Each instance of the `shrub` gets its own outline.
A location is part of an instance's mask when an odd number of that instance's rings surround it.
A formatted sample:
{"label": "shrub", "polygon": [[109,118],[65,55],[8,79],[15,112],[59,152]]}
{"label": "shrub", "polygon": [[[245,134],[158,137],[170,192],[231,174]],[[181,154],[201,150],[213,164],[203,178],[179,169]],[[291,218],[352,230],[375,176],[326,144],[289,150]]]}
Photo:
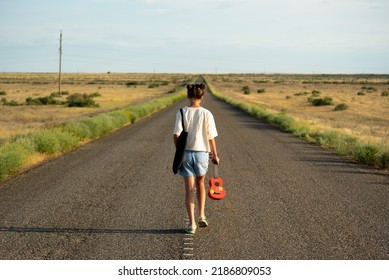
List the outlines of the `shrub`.
{"label": "shrub", "polygon": [[389,91],[383,91],[381,94],[381,96],[389,96]]}
{"label": "shrub", "polygon": [[267,80],[253,80],[254,83],[262,84],[264,83],[268,83],[271,81]]}
{"label": "shrub", "polygon": [[359,162],[370,165],[374,165],[375,164],[377,160],[377,156],[379,152],[379,150],[377,146],[370,144],[358,144],[354,151],[354,156]]}
{"label": "shrub", "polygon": [[134,81],[130,81],[125,84],[129,87],[132,86],[142,85],[146,84],[144,82]]}
{"label": "shrub", "polygon": [[337,104],[334,109],[336,111],[340,111],[348,109],[348,105],[344,103],[340,103],[342,104]]}
{"label": "shrub", "polygon": [[5,98],[1,98],[3,99],[1,100],[3,104],[3,105],[8,106],[21,106],[25,104],[21,103],[20,103],[14,100],[9,101]]}
{"label": "shrub", "polygon": [[267,91],[264,89],[259,89],[258,88],[257,93],[264,93]]}
{"label": "shrub", "polygon": [[34,98],[30,97],[26,98],[26,105],[59,105],[63,104],[63,102],[55,100],[56,95],[52,93],[50,96]]}
{"label": "shrub", "polygon": [[123,111],[115,111],[107,114],[112,118],[112,122],[113,122],[115,128],[119,128],[123,126],[127,123],[128,123],[130,119],[127,114]]}
{"label": "shrub", "polygon": [[247,95],[251,93],[251,91],[250,87],[246,85],[247,86],[243,86],[242,89],[243,93]]}
{"label": "shrub", "polygon": [[73,122],[65,124],[62,126],[62,130],[65,132],[69,133],[78,139],[79,141],[84,140],[90,138],[92,134],[90,129],[87,124],[81,121],[77,122]]}
{"label": "shrub", "polygon": [[21,169],[23,165],[27,162],[28,158],[28,151],[21,145],[17,143],[8,143],[1,147],[0,148],[0,179],[1,179],[8,175],[16,173],[17,171]]}
{"label": "shrub", "polygon": [[367,95],[363,92],[358,92],[357,95],[360,96],[364,96]]}
{"label": "shrub", "polygon": [[155,82],[151,83],[150,83],[148,87],[149,88],[156,88],[160,86],[160,84]]}
{"label": "shrub", "polygon": [[381,153],[378,157],[378,163],[379,167],[383,168],[384,169],[388,169],[389,167],[389,151],[385,151]]}
{"label": "shrub", "polygon": [[377,89],[373,87],[364,87],[366,86],[360,88],[369,92],[373,92],[377,91]]}
{"label": "shrub", "polygon": [[314,98],[310,97],[312,98],[308,98],[308,101],[313,104],[311,105],[318,106],[325,106],[334,104],[332,102],[333,99],[330,97],[318,98]]}
{"label": "shrub", "polygon": [[38,99],[41,103],[43,105],[55,105],[59,103],[59,102],[56,101],[53,96],[49,96],[45,97],[39,97]]}
{"label": "shrub", "polygon": [[167,92],[168,94],[175,93],[177,89],[175,88],[173,88]]}
{"label": "shrub", "polygon": [[41,153],[48,154],[53,154],[59,151],[60,149],[60,144],[58,139],[53,131],[47,130],[42,130],[33,135],[33,139],[36,147],[36,150]]}
{"label": "shrub", "polygon": [[113,127],[112,119],[108,117],[107,114],[103,114],[95,117],[92,117],[88,119],[82,121],[89,129],[91,133],[91,138],[94,139],[102,136],[106,134],[111,131],[112,131]]}
{"label": "shrub", "polygon": [[66,152],[71,150],[75,147],[77,146],[79,140],[77,137],[70,133],[59,128],[58,128],[53,131],[53,132],[58,141],[59,147],[58,152]]}
{"label": "shrub", "polygon": [[314,97],[320,96],[321,92],[316,90],[314,90],[311,92],[312,96],[316,96]]}
{"label": "shrub", "polygon": [[7,95],[5,91],[0,91],[0,95]]}
{"label": "shrub", "polygon": [[89,94],[88,97],[93,98],[97,97],[101,97],[102,95],[98,92],[94,92],[96,93]]}
{"label": "shrub", "polygon": [[68,107],[99,107],[99,104],[96,103],[90,95],[84,94],[76,93],[67,97]]}
{"label": "shrub", "polygon": [[293,95],[298,96],[304,96],[310,94],[309,92],[298,92],[300,93],[296,93]]}

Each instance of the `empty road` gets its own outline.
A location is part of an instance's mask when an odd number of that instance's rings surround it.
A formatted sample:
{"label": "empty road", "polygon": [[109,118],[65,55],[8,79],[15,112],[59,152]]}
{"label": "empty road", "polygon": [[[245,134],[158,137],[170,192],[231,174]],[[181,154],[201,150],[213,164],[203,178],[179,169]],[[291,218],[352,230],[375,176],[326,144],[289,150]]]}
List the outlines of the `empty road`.
{"label": "empty road", "polygon": [[0,184],[0,259],[259,259],[389,259],[389,173],[357,164],[328,150],[309,144],[239,111],[207,94],[203,105],[214,113],[219,134],[217,141],[221,162],[219,170],[227,190],[227,197],[220,201],[207,200],[208,228],[199,228],[194,236],[189,237],[182,232],[186,222],[183,180],[179,175],[173,175],[171,168],[174,151],[172,132],[176,113],[187,101],[180,102],[134,124],[58,158],[44,163]]}

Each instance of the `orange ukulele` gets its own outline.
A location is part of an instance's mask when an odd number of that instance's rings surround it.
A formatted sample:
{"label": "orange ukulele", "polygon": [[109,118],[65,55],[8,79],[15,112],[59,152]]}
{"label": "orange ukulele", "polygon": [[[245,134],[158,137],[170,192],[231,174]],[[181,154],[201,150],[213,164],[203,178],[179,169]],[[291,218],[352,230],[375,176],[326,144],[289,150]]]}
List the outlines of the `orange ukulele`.
{"label": "orange ukulele", "polygon": [[219,200],[225,197],[226,193],[226,192],[223,186],[223,182],[222,178],[218,176],[218,168],[216,164],[214,166],[215,176],[210,178],[209,183],[210,188],[208,192],[208,196],[212,199],[215,200]]}

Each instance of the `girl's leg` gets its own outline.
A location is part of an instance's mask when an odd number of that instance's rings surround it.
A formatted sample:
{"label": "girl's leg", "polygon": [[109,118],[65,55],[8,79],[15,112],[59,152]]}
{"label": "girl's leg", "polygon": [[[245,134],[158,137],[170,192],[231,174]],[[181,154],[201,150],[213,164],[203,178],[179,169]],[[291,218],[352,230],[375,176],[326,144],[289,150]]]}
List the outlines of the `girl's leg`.
{"label": "girl's leg", "polygon": [[201,177],[196,177],[197,199],[198,201],[199,213],[199,218],[201,219],[205,219],[205,209],[206,193],[204,184],[205,178],[205,176],[199,176]]}
{"label": "girl's leg", "polygon": [[187,176],[189,177],[184,177],[185,183],[186,197],[185,201],[190,225],[192,229],[196,229],[196,224],[194,212],[195,204],[194,198],[195,186],[195,180],[193,176]]}

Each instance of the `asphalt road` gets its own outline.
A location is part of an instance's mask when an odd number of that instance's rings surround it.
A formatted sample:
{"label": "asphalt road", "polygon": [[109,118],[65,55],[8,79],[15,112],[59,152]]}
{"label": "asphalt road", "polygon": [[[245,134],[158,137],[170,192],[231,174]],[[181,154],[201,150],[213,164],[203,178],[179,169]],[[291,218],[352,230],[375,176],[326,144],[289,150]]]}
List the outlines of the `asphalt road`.
{"label": "asphalt road", "polygon": [[0,259],[258,259],[389,259],[389,174],[366,167],[314,145],[306,143],[269,125],[255,119],[208,95],[203,105],[214,113],[219,133],[217,143],[221,161],[219,170],[227,190],[227,197],[220,201],[207,200],[207,215],[210,227],[199,229],[193,237],[182,233],[186,220],[183,181],[179,175],[173,175],[171,168],[174,151],[172,134],[175,114],[187,101],[181,102],[66,155],[44,163],[14,178],[0,183]]}

